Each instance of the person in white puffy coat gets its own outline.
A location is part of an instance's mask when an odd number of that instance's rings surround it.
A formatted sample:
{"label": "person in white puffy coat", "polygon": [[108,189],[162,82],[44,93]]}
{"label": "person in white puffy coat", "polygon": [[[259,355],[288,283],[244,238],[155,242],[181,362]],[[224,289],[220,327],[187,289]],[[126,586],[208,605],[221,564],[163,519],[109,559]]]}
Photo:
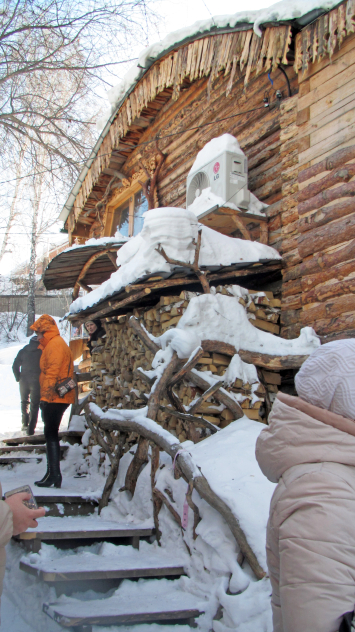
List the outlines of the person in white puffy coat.
{"label": "person in white puffy coat", "polygon": [[355,596],[355,340],[349,339],[327,343],[311,354],[298,373],[295,380],[298,398],[279,392],[269,418],[269,425],[261,433],[256,444],[256,457],[263,472],[271,482],[278,483],[272,498],[267,531],[267,561],[272,587],[273,632],[338,632],[343,613],[354,611]]}

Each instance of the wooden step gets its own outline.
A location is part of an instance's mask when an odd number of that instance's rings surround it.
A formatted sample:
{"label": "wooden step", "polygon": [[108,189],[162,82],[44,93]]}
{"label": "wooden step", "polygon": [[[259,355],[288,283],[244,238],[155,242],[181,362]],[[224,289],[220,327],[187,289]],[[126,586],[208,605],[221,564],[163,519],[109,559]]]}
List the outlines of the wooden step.
{"label": "wooden step", "polygon": [[[132,544],[137,548],[139,547],[139,538],[154,535],[154,529],[153,524],[148,521],[141,524],[121,523],[114,521],[106,521],[96,517],[79,517],[45,517],[38,520],[38,527],[29,530],[13,537],[15,540],[30,544],[33,551],[39,551],[42,541],[54,543],[59,543],[65,541],[100,540],[114,540],[124,538],[130,538]],[[78,546],[75,542],[72,546]]]}
{"label": "wooden step", "polygon": [[[7,438],[2,440],[6,445],[11,446],[26,444],[44,444],[46,440],[44,434],[36,434],[34,435],[23,435],[15,437]],[[67,430],[59,432],[59,439],[65,441],[69,443],[81,443],[81,439],[84,433],[83,431]]]}
{"label": "wooden step", "polygon": [[[46,444],[33,445],[29,445],[23,444],[22,445],[1,447],[0,450],[0,455],[10,454],[14,452],[17,453],[23,453],[32,452],[42,454],[46,453]],[[67,450],[68,450],[69,446],[65,445],[60,445],[61,457],[62,459],[63,457]]]}
{"label": "wooden step", "polygon": [[29,456],[0,456],[0,465],[11,465],[19,463],[39,463],[43,460],[43,456],[33,456],[27,455]]}
{"label": "wooden step", "polygon": [[38,488],[34,486],[33,492],[37,502],[38,506],[45,506],[46,510],[46,517],[50,517],[85,516],[93,514],[98,506],[98,500],[87,499],[77,495],[59,495],[47,494],[42,490],[37,492]]}
{"label": "wooden step", "polygon": [[[207,604],[204,600],[176,588],[176,582],[167,580],[159,580],[160,587],[155,580],[151,583],[148,579],[144,586],[135,584],[131,582],[124,582],[125,593],[122,593],[121,587],[110,597],[106,599],[83,601],[72,599],[67,600],[63,597],[57,602],[43,604],[43,611],[66,629],[71,627],[75,630],[83,630],[91,632],[91,626],[109,626],[125,624],[156,622],[185,623],[193,623],[194,618],[204,613]],[[133,586],[127,594],[127,583]],[[170,589],[165,584],[171,584]]]}
{"label": "wooden step", "polygon": [[144,551],[138,551],[129,547],[117,546],[110,556],[95,554],[88,552],[65,556],[58,559],[39,558],[35,563],[25,557],[20,560],[20,569],[45,581],[51,583],[58,582],[99,580],[137,578],[179,576],[186,574],[179,558],[173,558],[163,550],[146,544]]}

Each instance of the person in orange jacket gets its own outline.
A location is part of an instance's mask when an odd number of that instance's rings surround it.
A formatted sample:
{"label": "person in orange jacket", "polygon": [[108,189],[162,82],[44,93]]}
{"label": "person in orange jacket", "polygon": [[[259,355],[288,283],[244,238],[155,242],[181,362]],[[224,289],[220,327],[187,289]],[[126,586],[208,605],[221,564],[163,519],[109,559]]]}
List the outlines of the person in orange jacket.
{"label": "person in orange jacket", "polygon": [[75,390],[68,391],[62,398],[58,393],[56,389],[58,382],[68,377],[73,378],[74,368],[72,354],[68,346],[60,335],[56,322],[51,316],[44,314],[38,318],[30,328],[36,332],[39,342],[39,347],[42,351],[40,362],[40,405],[41,409],[47,448],[47,471],[44,477],[34,484],[40,487],[61,487],[62,478],[60,470],[60,451],[58,431],[64,412],[75,400]]}

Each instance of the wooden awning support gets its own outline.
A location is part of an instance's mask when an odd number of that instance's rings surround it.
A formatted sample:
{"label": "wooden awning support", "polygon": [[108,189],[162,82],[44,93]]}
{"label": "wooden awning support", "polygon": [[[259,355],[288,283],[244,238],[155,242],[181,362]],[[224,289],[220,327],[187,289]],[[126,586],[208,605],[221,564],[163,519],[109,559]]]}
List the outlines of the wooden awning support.
{"label": "wooden awning support", "polygon": [[94,262],[100,257],[104,255],[107,255],[117,270],[116,260],[113,253],[117,253],[117,251],[112,249],[106,249],[98,252],[94,254],[87,260],[82,269],[78,277],[73,289],[72,300],[74,301],[78,296],[80,288],[84,288],[83,289],[88,292],[92,292],[92,288],[85,284],[83,280],[89,269]]}

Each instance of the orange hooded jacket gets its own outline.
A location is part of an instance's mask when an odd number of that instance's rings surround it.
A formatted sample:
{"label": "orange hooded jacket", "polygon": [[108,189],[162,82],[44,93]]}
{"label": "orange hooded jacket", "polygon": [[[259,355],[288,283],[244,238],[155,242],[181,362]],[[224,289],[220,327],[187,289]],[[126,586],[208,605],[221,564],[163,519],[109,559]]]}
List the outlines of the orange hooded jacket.
{"label": "orange hooded jacket", "polygon": [[75,402],[75,391],[71,389],[64,397],[60,397],[55,389],[57,382],[68,377],[73,377],[74,370],[72,354],[68,346],[60,335],[57,325],[51,316],[44,314],[38,318],[30,328],[37,333],[40,332],[44,335],[40,342],[38,348],[42,349],[42,353],[40,361],[40,397],[42,401],[53,403],[65,403],[70,404]]}

